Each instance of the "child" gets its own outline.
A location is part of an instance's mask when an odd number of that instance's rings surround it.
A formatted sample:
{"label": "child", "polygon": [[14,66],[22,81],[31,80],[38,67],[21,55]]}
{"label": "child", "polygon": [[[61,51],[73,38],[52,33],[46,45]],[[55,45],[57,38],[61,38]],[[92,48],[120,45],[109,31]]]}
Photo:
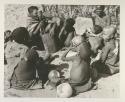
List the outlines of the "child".
{"label": "child", "polygon": [[[104,44],[105,44],[104,48],[102,50],[101,58],[101,62],[99,63],[97,67],[99,72],[105,73],[108,74],[114,74],[119,72],[119,43],[115,40],[114,36],[115,37],[116,32],[116,28],[111,26],[109,27],[104,28],[103,33]],[[101,65],[101,69],[100,67]]]}
{"label": "child", "polygon": [[63,46],[68,47],[70,46],[72,38],[74,37],[74,32],[75,30],[73,26],[75,23],[75,22],[72,18],[68,18],[65,22],[65,23],[61,30],[59,34],[59,38],[62,43]]}
{"label": "child", "polygon": [[40,29],[44,30],[42,28],[44,23],[42,22],[44,21],[40,21],[38,15],[38,8],[35,6],[30,6],[28,9],[28,13],[29,13],[27,21],[28,25],[27,23],[27,29],[29,33],[31,42],[31,46],[36,46],[41,50],[45,49],[44,48],[42,40],[40,36],[40,31],[41,33]]}
{"label": "child", "polygon": [[13,42],[7,46],[5,52],[6,52],[5,54],[8,60],[10,60],[8,64],[7,72],[5,69],[5,75],[7,76],[7,80],[8,80],[10,84],[9,86],[10,88],[23,89],[29,89],[42,88],[42,85],[40,84],[36,84],[39,83],[37,79],[36,78],[36,63],[39,59],[38,53],[32,48],[30,50],[28,46],[27,47],[27,42],[29,38],[29,34],[26,28],[22,27],[21,27],[14,29],[14,31],[12,32],[12,36]]}
{"label": "child", "polygon": [[77,55],[75,56],[70,57],[66,57],[66,56],[70,50],[74,49],[74,48],[70,48],[63,54],[62,59],[64,61],[72,61],[72,68],[70,72],[70,77],[69,82],[73,88],[75,92],[75,93],[79,93],[84,92],[90,89],[92,86],[91,78],[89,77],[91,77],[90,74],[91,73],[90,70],[90,62],[91,50],[88,43],[86,41],[82,36],[76,36],[73,41],[74,46],[75,44],[75,50],[77,51]]}
{"label": "child", "polygon": [[110,17],[107,15],[106,15],[104,11],[105,7],[104,5],[100,5],[102,6],[97,6],[95,11],[92,15],[93,20],[94,24],[94,25],[98,25],[102,27],[103,28],[110,25],[111,24]]}
{"label": "child", "polygon": [[10,81],[11,85],[10,87],[12,88],[19,89],[24,89],[22,90],[27,89],[33,89],[42,88],[42,84],[41,81],[36,78],[36,63],[39,59],[38,53],[33,49],[29,49],[26,53],[24,57],[25,58],[22,58],[14,69],[14,72],[13,73]]}

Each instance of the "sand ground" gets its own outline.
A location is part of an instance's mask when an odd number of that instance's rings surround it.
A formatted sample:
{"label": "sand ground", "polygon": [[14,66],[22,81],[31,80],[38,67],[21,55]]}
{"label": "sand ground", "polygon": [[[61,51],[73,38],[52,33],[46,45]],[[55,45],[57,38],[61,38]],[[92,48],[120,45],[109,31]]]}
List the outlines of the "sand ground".
{"label": "sand ground", "polygon": [[[119,98],[119,93],[120,95],[119,91],[120,85],[119,87],[120,81],[120,75],[119,73],[111,76],[107,76],[106,74],[99,74],[99,78],[100,77],[98,81],[97,82],[97,88],[96,90],[92,90],[82,93],[78,94],[80,95],[74,96],[74,98]],[[43,89],[31,90],[23,90],[9,89],[5,89],[4,92],[5,97],[32,97],[47,98],[56,98],[56,90]],[[63,62],[60,60],[60,56],[61,57],[63,52],[60,51],[53,55],[59,55],[59,58],[56,58],[53,62],[52,60],[52,64],[58,65],[63,64],[65,64],[65,62]],[[68,63],[70,68],[71,64],[69,63]],[[40,54],[39,54],[39,55],[43,56]],[[5,85],[6,87],[6,84]]]}

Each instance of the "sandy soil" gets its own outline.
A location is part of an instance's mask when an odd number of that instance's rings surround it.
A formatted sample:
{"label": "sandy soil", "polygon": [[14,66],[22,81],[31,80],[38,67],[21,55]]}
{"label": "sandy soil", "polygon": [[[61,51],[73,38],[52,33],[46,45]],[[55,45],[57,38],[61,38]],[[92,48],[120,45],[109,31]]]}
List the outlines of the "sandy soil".
{"label": "sandy soil", "polygon": [[[96,90],[92,90],[82,93],[81,93],[78,95],[73,98],[75,98],[79,97],[80,98],[119,98],[119,85],[120,81],[119,83],[120,74],[119,73],[111,76],[109,76],[105,74],[99,74],[99,78],[100,77],[98,81],[97,82],[97,88]],[[10,89],[5,89],[5,97],[32,97],[47,98],[55,98],[56,96],[56,90],[41,89],[33,90],[24,90],[26,91],[22,90]],[[59,65],[62,64],[60,65],[65,65],[66,62],[62,62],[60,59],[60,56],[61,58],[63,52],[60,51],[53,55],[59,55],[59,58],[56,58],[54,61],[53,60],[51,64]],[[71,67],[71,63],[67,63],[69,64],[69,68]],[[64,66],[65,67],[64,69],[68,68],[65,66]],[[68,74],[64,74],[67,75],[68,78]],[[63,70],[62,68],[61,70]],[[6,84],[5,85],[6,87]]]}

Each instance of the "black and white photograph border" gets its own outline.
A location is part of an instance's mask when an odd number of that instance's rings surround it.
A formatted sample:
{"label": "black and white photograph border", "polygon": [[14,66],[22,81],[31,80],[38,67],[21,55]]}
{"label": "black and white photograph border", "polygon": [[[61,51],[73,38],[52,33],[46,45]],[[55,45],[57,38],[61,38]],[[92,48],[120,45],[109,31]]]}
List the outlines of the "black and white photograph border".
{"label": "black and white photograph border", "polygon": [[[3,94],[1,95],[5,98],[19,98],[17,97],[26,98],[30,97],[35,98],[71,98],[89,99],[93,98],[100,99],[100,98],[107,99],[119,99],[121,95],[121,74],[122,70],[121,65],[121,51],[122,47],[121,41],[123,37],[121,39],[121,31],[122,27],[121,18],[121,7],[120,3],[116,1],[117,3],[112,2],[94,3],[80,3],[71,3],[71,0],[67,1],[67,3],[61,2],[57,2],[49,3],[43,0],[43,2],[37,2],[15,3],[4,3],[2,10],[3,10],[3,31],[4,33],[2,37],[5,38],[1,41],[4,43],[3,47],[3,52],[4,56],[0,58],[3,59],[4,65],[3,75],[4,77],[2,85],[3,89]],[[75,93],[79,87],[76,88],[77,84],[81,84],[84,82],[72,83],[73,78],[79,77],[76,82],[77,82],[79,78],[84,79],[83,74],[87,74],[78,71],[79,65],[75,69],[72,65],[75,63],[74,59],[78,64],[78,60],[82,60],[77,56],[83,57],[90,52],[90,55],[88,55],[91,61],[83,61],[83,63],[90,63],[90,69],[95,76],[92,76],[91,81],[93,85],[92,88],[82,92]],[[106,44],[104,40],[108,37],[104,34],[108,29],[108,33],[115,33],[114,37],[111,39],[115,40],[115,47],[112,52],[118,55],[117,59],[120,63],[120,68],[119,68],[114,71],[112,68],[116,68],[117,64],[111,67],[111,71],[109,67],[112,62],[108,59],[104,64],[108,64],[107,66],[102,64],[100,65],[102,69],[95,68],[94,64],[98,59],[104,61],[101,57],[105,57],[104,52]],[[38,54],[38,58],[37,65],[35,65],[36,70],[35,73],[35,80],[29,81],[28,79],[28,84],[24,81],[17,83],[17,80],[15,78],[16,72],[18,78],[26,72],[21,73],[17,71],[23,71],[23,67],[28,67],[32,68],[34,64],[30,65],[26,64],[31,57],[36,57],[32,53]],[[41,27],[39,31],[40,39],[43,42],[37,41],[40,42],[43,48],[37,43],[32,40],[38,40],[38,38],[32,37],[31,38],[32,34],[36,34],[32,30],[36,29],[39,25],[39,21],[44,28],[44,23],[48,23],[45,29]],[[29,13],[30,12],[29,7],[37,7],[38,15],[42,13],[42,17],[37,19],[33,19]],[[25,33],[29,34],[29,38],[26,47],[25,44],[19,41],[23,35],[15,35],[23,32],[25,37]],[[85,42],[83,46],[88,43],[89,48],[80,49],[84,39],[86,43]],[[100,11],[104,12],[106,17],[102,18],[97,15]],[[8,83],[6,83],[6,77],[9,78],[12,73],[10,84],[8,89]],[[80,50],[88,51],[85,55],[81,55]],[[87,67],[83,64],[82,69],[87,71]],[[108,69],[102,72],[103,67],[106,68],[108,67]],[[73,35],[72,39],[68,39],[66,39],[72,37],[65,34]],[[8,71],[9,66],[14,72]],[[72,72],[75,70],[79,74],[77,75]],[[18,50],[20,49],[27,50],[24,55],[24,51]],[[55,35],[52,34],[57,34],[58,38],[54,39]],[[95,52],[95,45],[99,46],[96,50]],[[78,57],[72,58],[74,55]],[[52,69],[48,69],[48,67],[52,67]],[[68,29],[73,30],[68,32]],[[46,78],[45,82],[42,81]],[[89,83],[90,79],[86,82]],[[17,36],[20,36],[19,40]],[[103,39],[97,39],[101,37]],[[110,45],[110,49],[111,47],[114,45]],[[110,55],[111,58],[114,55]],[[80,77],[78,76],[80,73],[81,75]],[[23,86],[18,86],[18,85],[25,85]],[[26,85],[32,85],[30,86],[24,86]],[[17,59],[12,58],[13,56]],[[60,31],[65,31],[63,33]],[[61,32],[63,34],[60,36]],[[67,42],[71,40],[70,43]],[[28,72],[30,70],[27,68]],[[12,86],[16,84],[17,86]],[[16,82],[12,80],[16,80]],[[68,38],[62,38],[67,37]],[[118,66],[119,67],[119,62]]]}

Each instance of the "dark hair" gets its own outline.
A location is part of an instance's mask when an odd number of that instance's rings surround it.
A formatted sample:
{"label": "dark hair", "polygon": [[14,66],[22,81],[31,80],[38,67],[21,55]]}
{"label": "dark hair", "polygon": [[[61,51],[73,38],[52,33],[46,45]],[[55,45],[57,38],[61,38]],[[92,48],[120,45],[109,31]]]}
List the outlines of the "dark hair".
{"label": "dark hair", "polygon": [[30,14],[34,11],[32,10],[38,10],[38,7],[36,6],[30,6],[28,9],[29,14]]}
{"label": "dark hair", "polygon": [[39,56],[36,50],[32,48],[28,50],[25,55],[26,56],[28,61],[35,63],[39,60]]}
{"label": "dark hair", "polygon": [[67,18],[69,19],[66,19],[66,24],[71,25],[69,26],[73,26],[75,24],[75,20],[71,18]]}
{"label": "dark hair", "polygon": [[29,38],[29,33],[25,27],[19,27],[15,29],[14,29],[12,33],[12,40],[13,40],[20,44],[26,44],[28,42]]}
{"label": "dark hair", "polygon": [[105,5],[97,5],[96,8],[96,10],[99,10],[104,11],[105,7]]}
{"label": "dark hair", "polygon": [[101,33],[103,30],[103,28],[102,27],[98,25],[94,25],[94,33],[97,34]]}

